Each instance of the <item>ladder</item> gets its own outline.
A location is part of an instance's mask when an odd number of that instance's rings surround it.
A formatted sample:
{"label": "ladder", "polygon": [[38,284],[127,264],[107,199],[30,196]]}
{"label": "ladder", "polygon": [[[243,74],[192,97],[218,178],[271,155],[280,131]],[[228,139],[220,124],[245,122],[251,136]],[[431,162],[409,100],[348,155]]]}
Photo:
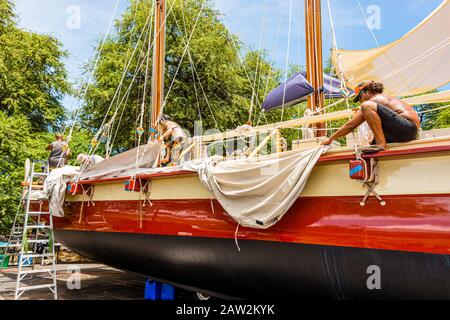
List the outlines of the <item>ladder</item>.
{"label": "ladder", "polygon": [[[15,300],[18,300],[24,293],[29,291],[47,288],[52,292],[55,300],[57,299],[56,261],[53,228],[53,219],[49,209],[44,210],[44,202],[48,202],[48,196],[43,192],[43,182],[49,174],[47,161],[33,161],[25,182],[21,203],[18,208],[10,234],[7,247],[5,251],[4,258],[17,256],[17,275],[15,289]],[[27,279],[29,281],[28,285],[23,284]],[[40,193],[32,192],[36,190],[42,190]],[[39,163],[41,167],[39,171]]]}

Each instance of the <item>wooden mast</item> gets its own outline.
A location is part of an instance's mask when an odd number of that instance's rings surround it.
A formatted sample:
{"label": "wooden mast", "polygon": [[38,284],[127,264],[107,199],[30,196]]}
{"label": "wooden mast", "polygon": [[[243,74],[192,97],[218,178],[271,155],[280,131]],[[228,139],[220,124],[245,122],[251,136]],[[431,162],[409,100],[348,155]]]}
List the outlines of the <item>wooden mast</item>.
{"label": "wooden mast", "polygon": [[[323,76],[322,43],[321,3],[321,0],[305,0],[305,8],[306,52],[306,63],[307,79],[316,91],[308,99],[308,108],[314,112],[324,107],[324,94],[317,89],[324,87],[323,86]],[[315,132],[316,137],[326,136],[326,130],[319,130]],[[317,129],[326,129],[326,123],[319,123],[313,126]]]}
{"label": "wooden mast", "polygon": [[166,9],[165,0],[156,0],[155,21],[154,40],[155,38],[153,57],[152,93],[152,102],[151,123],[152,127],[156,128],[162,107],[164,96],[164,76],[165,54],[166,17]]}

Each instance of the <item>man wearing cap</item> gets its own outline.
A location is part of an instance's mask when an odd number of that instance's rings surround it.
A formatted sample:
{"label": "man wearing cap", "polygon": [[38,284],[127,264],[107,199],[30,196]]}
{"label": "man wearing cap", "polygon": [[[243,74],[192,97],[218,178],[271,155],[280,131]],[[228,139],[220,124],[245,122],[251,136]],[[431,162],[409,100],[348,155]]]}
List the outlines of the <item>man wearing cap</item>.
{"label": "man wearing cap", "polygon": [[417,112],[409,105],[400,99],[383,94],[384,88],[382,83],[371,81],[364,81],[355,88],[355,95],[354,102],[362,101],[361,108],[353,118],[329,138],[321,143],[328,146],[333,141],[350,133],[366,121],[372,130],[375,138],[371,146],[364,149],[363,152],[372,153],[387,149],[387,143],[402,142],[409,142],[417,139],[418,131],[420,127],[420,119]]}
{"label": "man wearing cap", "polygon": [[82,153],[77,156],[77,162],[82,166],[82,170],[84,171],[88,171],[92,169],[95,165],[104,160],[104,158],[98,155],[94,155],[90,156],[87,155]]}

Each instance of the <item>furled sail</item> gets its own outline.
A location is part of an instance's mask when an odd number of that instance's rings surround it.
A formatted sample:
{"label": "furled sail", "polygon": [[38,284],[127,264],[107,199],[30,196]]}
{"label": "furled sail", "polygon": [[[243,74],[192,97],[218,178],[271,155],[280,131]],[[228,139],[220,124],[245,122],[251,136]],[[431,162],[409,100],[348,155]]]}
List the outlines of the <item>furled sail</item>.
{"label": "furled sail", "polygon": [[[341,81],[338,79],[325,74],[324,75],[324,79],[323,88],[325,99],[339,99],[343,97],[341,89]],[[353,94],[353,91],[349,89],[349,93]]]}
{"label": "furled sail", "polygon": [[[262,109],[266,111],[282,107],[284,102],[284,107],[289,107],[306,100],[307,96],[313,93],[314,89],[306,78],[306,72],[303,71],[295,74],[284,83],[283,83],[269,93],[262,105]],[[324,83],[323,90],[326,99],[342,98],[340,80],[324,74]]]}
{"label": "furled sail", "polygon": [[262,109],[266,111],[282,107],[288,107],[304,101],[307,96],[314,92],[314,89],[302,73],[296,73],[284,83],[279,86],[270,92],[263,103]]}
{"label": "furled sail", "polygon": [[415,105],[429,104],[436,103],[450,102],[450,90],[446,90],[446,91],[437,92],[429,94],[422,95],[408,98],[403,100],[407,103],[414,106]]}
{"label": "furled sail", "polygon": [[351,85],[355,86],[363,80],[370,80],[381,81],[386,86],[386,93],[396,96],[410,96],[424,93],[440,87],[449,82],[450,78],[450,32],[449,24],[450,16],[450,0],[444,0],[441,5],[420,24],[400,39],[388,45],[375,49],[360,51],[334,50],[333,55],[334,64],[345,77]]}
{"label": "furled sail", "polygon": [[328,145],[304,150],[295,150],[279,154],[274,154],[260,159],[247,159],[217,162],[212,158],[207,159],[199,166],[198,171],[202,184],[213,194],[228,214],[236,220],[240,225],[251,228],[266,229],[280,221],[301,194],[308,181],[309,177],[321,155],[331,149]]}

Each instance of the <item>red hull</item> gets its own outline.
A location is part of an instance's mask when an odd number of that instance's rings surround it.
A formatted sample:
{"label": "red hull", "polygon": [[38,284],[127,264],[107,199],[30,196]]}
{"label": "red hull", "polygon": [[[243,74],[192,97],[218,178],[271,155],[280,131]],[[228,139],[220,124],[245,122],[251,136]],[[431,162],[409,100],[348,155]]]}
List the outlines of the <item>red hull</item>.
{"label": "red hull", "polygon": [[[272,228],[265,230],[258,230],[240,227],[237,235],[237,239],[348,247],[417,252],[449,255],[450,251],[450,197],[446,195],[404,195],[400,196],[384,196],[388,205],[384,207],[374,200],[370,200],[364,208],[359,205],[360,197],[315,197],[299,199],[281,221]],[[177,200],[175,201],[154,201],[152,206],[141,207],[142,203],[137,201],[96,202],[95,206],[84,204],[81,220],[80,217],[81,203],[71,204],[66,209],[65,218],[55,218],[56,229],[71,230],[181,236],[234,239],[237,225],[223,210],[215,200],[213,213],[211,200]]]}

